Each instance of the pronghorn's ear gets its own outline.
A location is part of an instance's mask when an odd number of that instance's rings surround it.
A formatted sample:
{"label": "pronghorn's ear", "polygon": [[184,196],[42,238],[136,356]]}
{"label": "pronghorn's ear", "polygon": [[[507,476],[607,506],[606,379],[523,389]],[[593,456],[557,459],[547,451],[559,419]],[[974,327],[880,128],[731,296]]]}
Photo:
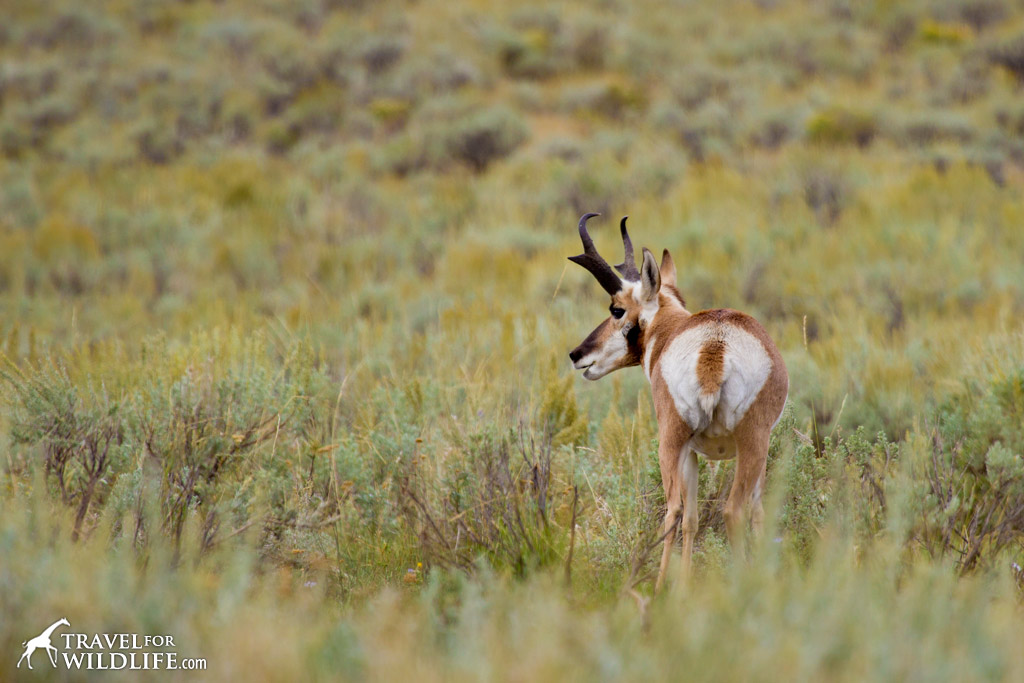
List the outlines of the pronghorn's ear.
{"label": "pronghorn's ear", "polygon": [[662,285],[670,285],[674,286],[677,284],[676,269],[672,258],[668,250],[664,249],[660,269],[660,273]]}
{"label": "pronghorn's ear", "polygon": [[643,248],[643,263],[641,271],[641,297],[643,301],[651,301],[657,297],[661,286],[661,275],[655,257],[647,248]]}

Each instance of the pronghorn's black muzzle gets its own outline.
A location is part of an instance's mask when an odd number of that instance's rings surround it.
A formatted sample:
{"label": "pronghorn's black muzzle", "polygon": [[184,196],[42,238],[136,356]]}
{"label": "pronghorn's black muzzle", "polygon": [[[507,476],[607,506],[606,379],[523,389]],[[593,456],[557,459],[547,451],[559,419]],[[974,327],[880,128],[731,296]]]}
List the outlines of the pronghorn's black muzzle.
{"label": "pronghorn's black muzzle", "polygon": [[569,354],[574,366],[582,359],[599,347],[606,334],[606,329],[610,324],[612,318],[608,318],[599,325],[574,349]]}

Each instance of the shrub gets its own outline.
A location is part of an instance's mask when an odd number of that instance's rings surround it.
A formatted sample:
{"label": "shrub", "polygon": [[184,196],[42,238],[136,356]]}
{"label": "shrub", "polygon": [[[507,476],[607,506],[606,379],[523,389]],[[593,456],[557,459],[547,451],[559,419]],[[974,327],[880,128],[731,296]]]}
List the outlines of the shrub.
{"label": "shrub", "polygon": [[971,28],[963,24],[943,22],[930,20],[922,23],[919,30],[919,34],[923,42],[944,45],[958,45],[971,39]]}
{"label": "shrub", "polygon": [[989,89],[989,64],[983,59],[972,58],[966,60],[959,65],[950,79],[947,88],[948,97],[951,101],[961,104],[967,104],[985,96]]}
{"label": "shrub", "polygon": [[223,49],[237,59],[243,59],[251,53],[258,43],[261,32],[265,28],[241,18],[234,17],[229,19],[208,21],[202,28],[198,36],[200,44],[206,48]]}
{"label": "shrub", "polygon": [[457,163],[465,164],[476,173],[484,172],[492,163],[509,155],[528,138],[528,130],[522,118],[512,110],[501,106],[482,108],[473,101],[456,98],[440,100],[420,109],[403,133],[393,138],[377,151],[373,161],[379,169],[402,175],[428,169],[443,170]]}
{"label": "shrub", "polygon": [[810,117],[805,127],[808,140],[815,143],[836,145],[847,144],[854,144],[862,148],[870,145],[878,133],[878,124],[874,115],[869,112],[838,107],[832,107],[820,111]]}
{"label": "shrub", "polygon": [[572,162],[580,160],[584,155],[584,145],[580,140],[570,137],[564,137],[560,136],[549,139],[545,142],[541,148],[541,152],[545,156],[559,159],[566,162]]}
{"label": "shrub", "polygon": [[30,175],[21,173],[10,172],[0,176],[0,223],[7,223],[9,228],[33,228],[43,219],[44,211],[40,201],[38,190]]}
{"label": "shrub", "polygon": [[487,42],[497,54],[499,63],[505,74],[513,78],[544,79],[564,70],[571,64],[571,47],[558,13],[548,9],[524,8],[513,13],[509,26],[491,30]]}
{"label": "shrub", "polygon": [[632,174],[622,163],[627,157],[635,139],[627,133],[597,136],[587,150],[586,163],[571,165],[560,170],[549,193],[538,197],[539,201],[555,203],[560,206],[572,206],[572,212],[578,214],[590,211],[605,213],[625,201],[636,191],[636,187],[649,179],[642,174]]}
{"label": "shrub", "polygon": [[201,503],[204,512],[201,528],[203,548],[212,543],[220,524],[218,500],[229,492],[220,484],[240,469],[240,464],[256,446],[279,434],[281,420],[287,421],[288,415],[277,409],[278,399],[271,377],[257,365],[242,372],[229,371],[223,374],[210,366],[198,372],[188,372],[169,385],[160,380],[154,381],[136,396],[134,402],[137,411],[133,425],[138,444],[144,448],[146,464],[161,472],[160,504],[166,529],[176,546],[180,543],[187,515]]}
{"label": "shrub", "polygon": [[11,62],[0,76],[0,101],[10,101],[15,100],[28,101],[40,99],[54,91],[60,81],[60,76],[58,68],[49,64],[43,65],[38,65],[31,63],[25,63]]}
{"label": "shrub", "polygon": [[1019,138],[1024,139],[1024,105],[1014,103],[1013,105],[999,107],[995,113],[997,124],[1008,133]]}
{"label": "shrub", "polygon": [[122,407],[118,399],[103,393],[93,393],[83,396],[72,382],[66,370],[58,365],[45,366],[30,374],[23,371],[5,358],[0,358],[0,379],[12,389],[16,410],[11,432],[16,443],[37,444],[42,452],[45,475],[54,480],[62,502],[76,508],[72,538],[77,540],[93,504],[102,502],[112,483],[111,475],[124,469],[130,449],[126,443]]}
{"label": "shrub", "polygon": [[1005,167],[1007,158],[1005,152],[997,147],[993,148],[980,147],[969,152],[967,159],[969,164],[981,166],[985,171],[993,183],[1000,187],[1004,187],[1006,182]]}
{"label": "shrub", "polygon": [[39,26],[30,32],[28,39],[30,43],[37,43],[49,49],[69,49],[88,50],[115,39],[120,28],[109,16],[77,7],[70,10],[64,10],[53,16],[50,22]]}
{"label": "shrub", "polygon": [[571,111],[584,114],[591,113],[613,120],[620,121],[633,113],[642,113],[647,105],[647,98],[642,88],[633,84],[616,80],[610,82],[589,84],[569,91],[565,97],[567,108]]}
{"label": "shrub", "polygon": [[39,142],[33,134],[29,126],[23,123],[6,120],[0,122],[0,154],[9,159],[19,159]]}
{"label": "shrub", "polygon": [[509,155],[528,138],[528,130],[522,118],[511,110],[501,107],[496,107],[472,113],[453,122],[443,134],[443,139],[448,155],[466,164],[477,173],[485,171],[490,164]]}
{"label": "shrub", "polygon": [[473,434],[458,444],[464,454],[445,475],[439,491],[424,491],[424,482],[411,481],[403,492],[415,506],[407,511],[412,523],[418,528],[424,557],[433,565],[466,571],[475,570],[483,558],[494,568],[505,569],[520,577],[540,567],[548,566],[562,558],[561,546],[566,534],[552,523],[549,510],[552,456],[552,446],[549,438],[538,442],[520,430],[518,435],[499,435],[490,430]]}
{"label": "shrub", "polygon": [[611,48],[608,29],[603,22],[593,20],[583,22],[573,27],[570,51],[572,56],[572,60],[577,68],[583,70],[598,70],[604,68],[607,58],[607,54]]}
{"label": "shrub", "polygon": [[[286,527],[297,520],[287,514],[287,500],[268,498],[263,509],[248,509],[247,501],[255,495],[235,488],[242,480],[270,476],[278,464],[253,461],[261,444],[281,438],[300,439],[311,416],[310,403],[319,391],[322,377],[312,366],[309,355],[292,349],[281,368],[270,370],[264,362],[267,351],[260,339],[242,340],[231,334],[197,338],[192,349],[183,353],[159,339],[147,342],[137,363],[124,370],[125,376],[81,377],[74,380],[62,364],[19,367],[1,357],[0,381],[11,390],[5,398],[13,411],[12,433],[17,444],[40,449],[45,474],[53,481],[62,501],[76,509],[73,539],[88,531],[85,522],[116,488],[122,504],[113,513],[115,535],[130,530],[136,544],[158,531],[167,535],[178,550],[187,520],[198,517],[200,553],[215,541],[225,513],[233,506],[237,525],[265,522],[270,529]],[[178,365],[190,353],[201,359]],[[131,515],[127,525],[120,515]]]}
{"label": "shrub", "polygon": [[834,225],[849,201],[850,191],[847,180],[840,172],[820,166],[814,166],[805,170],[803,180],[804,200],[808,207],[813,210],[819,224],[826,228]]}
{"label": "shrub", "polygon": [[908,44],[917,31],[917,19],[908,12],[895,12],[886,18],[883,28],[885,44],[886,49],[892,52],[900,51]]}
{"label": "shrub", "polygon": [[750,140],[756,145],[770,150],[776,149],[791,139],[794,131],[793,113],[788,111],[770,113],[757,123],[750,135]]}
{"label": "shrub", "polygon": [[1002,551],[1019,543],[1024,534],[1024,368],[1019,367],[1007,373],[994,376],[986,383],[973,381],[959,394],[944,405],[940,412],[939,425],[931,432],[929,457],[924,466],[927,496],[923,501],[917,538],[935,555],[953,554],[961,573],[969,572],[998,557]]}
{"label": "shrub", "polygon": [[277,120],[270,123],[265,132],[265,139],[268,151],[277,154],[284,154],[294,146],[301,138],[301,131],[298,125],[292,122],[284,120]]}
{"label": "shrub", "polygon": [[1003,21],[1007,16],[1007,9],[1003,0],[968,0],[960,5],[958,9],[958,18],[979,32]]}
{"label": "shrub", "polygon": [[560,69],[557,58],[551,51],[549,34],[538,29],[521,32],[503,32],[496,38],[498,57],[502,70],[509,76],[514,78],[541,79],[550,77]]}
{"label": "shrub", "polygon": [[969,119],[962,115],[954,112],[941,112],[927,112],[911,115],[901,121],[894,124],[896,139],[904,144],[919,145],[928,145],[943,141],[949,141],[963,143],[971,141],[975,135],[975,129]]}
{"label": "shrub", "polygon": [[144,124],[136,134],[135,138],[138,154],[145,160],[155,164],[166,164],[172,161],[183,153],[185,149],[184,143],[177,134],[174,126],[160,122],[155,121]]}
{"label": "shrub", "polygon": [[412,107],[411,103],[406,100],[395,98],[384,97],[373,100],[369,106],[369,110],[372,116],[390,129],[400,129],[408,119],[411,112]]}
{"label": "shrub", "polygon": [[406,49],[405,43],[400,39],[389,36],[380,36],[369,39],[359,50],[359,58],[369,74],[377,76],[389,70],[399,62],[404,54]]}
{"label": "shrub", "polygon": [[587,421],[578,409],[573,388],[574,379],[571,374],[561,378],[557,378],[557,366],[552,365],[546,374],[545,389],[541,402],[538,427],[545,441],[550,441],[553,448],[565,445],[581,445],[587,438]]}
{"label": "shrub", "polygon": [[732,146],[733,126],[734,121],[729,109],[718,101],[710,101],[693,112],[687,112],[672,104],[663,104],[654,110],[652,116],[657,126],[668,131],[687,150],[691,159],[697,163],[703,163],[714,157],[721,157]]}
{"label": "shrub", "polygon": [[483,81],[483,77],[474,62],[461,55],[445,50],[439,49],[431,54],[429,59],[409,61],[398,67],[388,77],[376,79],[370,84],[375,95],[384,98],[419,101],[421,99],[429,99],[474,85],[480,85]]}
{"label": "shrub", "polygon": [[1016,77],[1018,81],[1024,82],[1024,34],[1016,38],[991,48],[988,53],[989,60],[994,63],[1005,68]]}
{"label": "shrub", "polygon": [[373,159],[374,166],[379,170],[391,173],[401,177],[424,170],[430,167],[437,155],[432,154],[421,130],[415,130],[395,136],[376,149]]}
{"label": "shrub", "polygon": [[732,83],[727,71],[707,64],[698,63],[686,67],[678,79],[672,86],[672,93],[675,100],[686,109],[696,109],[710,99],[723,99],[729,94]]}
{"label": "shrub", "polygon": [[252,133],[258,119],[259,103],[250,90],[242,92],[231,92],[226,97],[222,108],[220,132],[229,142],[238,143],[246,141]]}
{"label": "shrub", "polygon": [[308,41],[301,32],[278,23],[273,29],[260,33],[259,52],[260,62],[268,74],[295,92],[311,86],[323,73],[323,68],[318,60],[319,56],[314,50],[309,49]]}
{"label": "shrub", "polygon": [[333,87],[322,86],[305,91],[297,97],[284,113],[282,119],[301,137],[316,133],[323,134],[331,134],[339,128],[344,115],[345,101],[341,91]]}

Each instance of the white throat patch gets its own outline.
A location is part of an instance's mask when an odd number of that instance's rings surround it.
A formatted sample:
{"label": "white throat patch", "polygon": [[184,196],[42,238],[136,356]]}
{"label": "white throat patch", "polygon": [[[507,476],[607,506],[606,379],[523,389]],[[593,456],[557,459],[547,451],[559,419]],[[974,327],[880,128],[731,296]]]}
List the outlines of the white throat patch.
{"label": "white throat patch", "polygon": [[646,346],[643,359],[643,367],[649,381],[651,380],[651,359],[655,345],[656,335],[652,335]]}

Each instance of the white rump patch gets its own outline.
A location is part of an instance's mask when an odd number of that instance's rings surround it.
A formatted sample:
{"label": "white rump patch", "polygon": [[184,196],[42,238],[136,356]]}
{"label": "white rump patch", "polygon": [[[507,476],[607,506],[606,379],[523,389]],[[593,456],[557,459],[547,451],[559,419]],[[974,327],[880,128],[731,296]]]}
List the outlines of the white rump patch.
{"label": "white rump patch", "polygon": [[[710,323],[689,329],[674,339],[665,350],[659,361],[660,371],[680,416],[696,432],[706,431],[708,436],[723,436],[732,432],[749,409],[767,380],[772,368],[771,359],[759,340],[751,334],[734,325]],[[718,396],[702,394],[696,368],[701,349],[707,342],[718,339],[725,345],[723,377]]]}

